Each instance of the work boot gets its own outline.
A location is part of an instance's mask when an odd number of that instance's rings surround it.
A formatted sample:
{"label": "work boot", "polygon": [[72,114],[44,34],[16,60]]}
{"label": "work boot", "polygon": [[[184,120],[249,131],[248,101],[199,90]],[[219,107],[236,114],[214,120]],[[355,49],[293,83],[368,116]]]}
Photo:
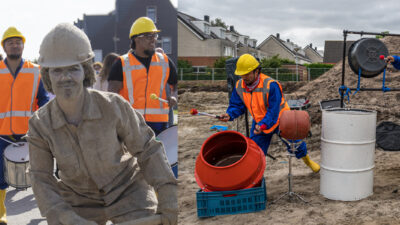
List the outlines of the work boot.
{"label": "work boot", "polygon": [[7,223],[6,214],[5,199],[6,195],[6,191],[7,190],[4,189],[0,190],[0,225],[4,225],[4,224],[6,225]]}
{"label": "work boot", "polygon": [[320,169],[320,167],[316,162],[312,161],[309,157],[309,155],[306,155],[306,156],[302,158],[304,163],[314,171],[312,172],[318,173]]}

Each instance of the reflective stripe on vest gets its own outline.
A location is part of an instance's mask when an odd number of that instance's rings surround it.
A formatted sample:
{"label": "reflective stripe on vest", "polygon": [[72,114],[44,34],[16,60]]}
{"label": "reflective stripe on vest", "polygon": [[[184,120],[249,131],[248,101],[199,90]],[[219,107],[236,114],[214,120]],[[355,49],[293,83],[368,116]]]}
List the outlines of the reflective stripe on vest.
{"label": "reflective stripe on vest", "polygon": [[34,114],[32,112],[28,111],[12,111],[10,112],[0,113],[0,119],[3,119],[7,117],[30,117]]}
{"label": "reflective stripe on vest", "polygon": [[[165,109],[153,108],[146,108],[146,114],[152,114],[156,115],[167,114],[169,113],[169,109]],[[135,109],[142,114],[144,114],[144,109]]]}
{"label": "reflective stripe on vest", "polygon": [[[134,81],[133,82],[134,76],[131,74],[134,74],[136,70],[142,70],[147,68],[142,64],[135,58],[133,58],[141,64],[135,65],[131,65],[130,58],[135,56],[130,56],[129,53],[122,56],[123,64],[123,70],[125,81],[127,81],[123,84],[127,86],[122,88],[125,89],[127,96],[123,96],[129,101],[132,106],[136,103],[134,97],[136,93],[133,85]],[[151,67],[158,67],[161,72],[159,79],[161,80],[159,87],[152,86],[149,90],[153,90],[155,94],[160,97],[165,96],[165,83],[167,79],[169,66],[168,62],[164,55],[160,53],[155,53],[159,60],[155,61],[153,59],[154,55],[150,63],[150,67],[147,72],[147,77],[151,71]],[[165,103],[158,101],[157,103],[152,102],[152,107],[148,104],[146,107],[144,106],[137,107],[137,103],[135,108],[143,115],[161,115],[166,115],[166,119],[161,119],[168,121],[168,116],[169,108],[165,107]],[[145,102],[149,101],[157,101],[150,98],[150,96],[146,96]],[[159,104],[159,108],[155,108],[155,104]],[[120,94],[124,92],[121,90]],[[152,116],[153,120],[157,120],[158,119],[154,119]],[[164,121],[158,121],[161,122],[166,122]],[[147,85],[146,83],[142,85]],[[155,122],[157,121],[150,121]]]}

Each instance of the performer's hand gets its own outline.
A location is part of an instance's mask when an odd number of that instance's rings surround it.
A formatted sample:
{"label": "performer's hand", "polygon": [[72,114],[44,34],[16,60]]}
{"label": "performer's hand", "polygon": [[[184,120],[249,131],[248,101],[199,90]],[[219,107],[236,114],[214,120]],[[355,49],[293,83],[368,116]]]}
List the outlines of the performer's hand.
{"label": "performer's hand", "polygon": [[170,96],[167,98],[169,107],[171,108],[177,105],[177,100],[174,96]]}
{"label": "performer's hand", "polygon": [[394,57],[392,56],[387,56],[386,59],[387,62],[390,63],[394,62]]}
{"label": "performer's hand", "polygon": [[230,118],[229,114],[225,113],[223,114],[221,114],[218,119],[221,121],[222,121],[226,122],[230,120]]}
{"label": "performer's hand", "polygon": [[259,134],[263,131],[261,131],[261,127],[259,125],[255,125],[254,134]]}
{"label": "performer's hand", "polygon": [[177,199],[177,190],[176,192],[177,187],[176,185],[166,184],[165,184],[158,189],[158,213],[161,213],[161,217],[162,223],[164,225],[176,225],[177,223],[178,212]]}

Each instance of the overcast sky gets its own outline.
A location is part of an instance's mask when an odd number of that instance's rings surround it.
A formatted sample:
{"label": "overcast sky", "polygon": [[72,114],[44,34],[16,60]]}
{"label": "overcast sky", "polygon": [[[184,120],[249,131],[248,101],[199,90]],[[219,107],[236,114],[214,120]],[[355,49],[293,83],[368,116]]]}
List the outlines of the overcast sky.
{"label": "overcast sky", "polygon": [[[331,1],[323,0],[220,0],[179,0],[179,5],[178,10],[200,19],[204,19],[204,15],[210,15],[210,21],[220,17],[227,25],[233,25],[238,32],[256,39],[258,45],[267,37],[272,34],[280,33],[280,37],[285,40],[289,39],[295,43],[303,47],[311,43],[319,49],[323,49],[325,40],[343,40],[343,30],[365,31],[374,32],[390,31],[390,33],[400,33],[400,1],[396,0],[377,1],[375,0],[335,0]],[[348,39],[358,40],[361,37],[358,35],[349,35]]]}
{"label": "overcast sky", "polygon": [[[10,26],[14,26],[21,31],[26,38],[25,48],[24,50],[23,57],[32,60],[38,57],[39,47],[44,36],[54,27],[59,23],[64,22],[72,23],[83,18],[83,14],[93,15],[94,14],[106,14],[115,9],[115,0],[0,0],[1,13],[0,26],[0,36],[2,37],[5,30]],[[178,0],[170,0],[175,6]],[[4,54],[2,47],[0,53]]]}

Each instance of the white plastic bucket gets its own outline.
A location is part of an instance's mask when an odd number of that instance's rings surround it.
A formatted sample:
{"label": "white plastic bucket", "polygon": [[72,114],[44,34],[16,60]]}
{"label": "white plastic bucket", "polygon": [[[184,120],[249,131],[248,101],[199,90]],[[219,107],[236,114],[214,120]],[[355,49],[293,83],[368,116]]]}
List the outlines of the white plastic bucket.
{"label": "white plastic bucket", "polygon": [[345,110],[347,109],[332,109],[330,110],[323,110],[322,115],[321,144],[321,159],[320,182],[320,193],[328,199],[346,201],[356,201],[367,197],[373,194],[373,174],[377,115],[375,111],[371,111],[355,109]]}

